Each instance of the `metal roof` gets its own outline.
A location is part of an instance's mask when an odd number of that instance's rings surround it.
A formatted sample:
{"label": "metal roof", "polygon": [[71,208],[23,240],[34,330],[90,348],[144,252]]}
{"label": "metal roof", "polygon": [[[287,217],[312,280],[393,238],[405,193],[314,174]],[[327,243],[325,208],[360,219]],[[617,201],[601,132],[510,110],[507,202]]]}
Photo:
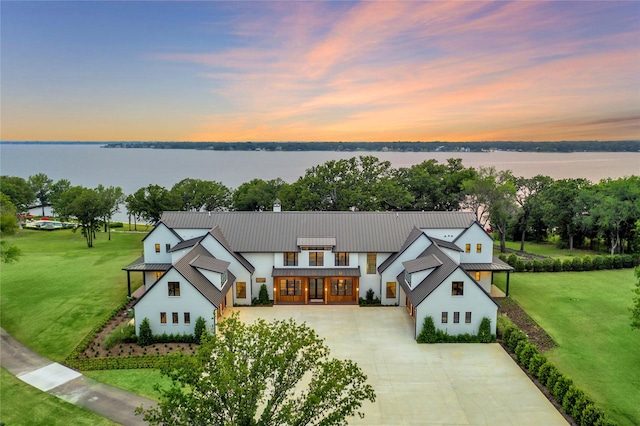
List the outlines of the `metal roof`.
{"label": "metal roof", "polygon": [[496,257],[493,257],[493,263],[461,263],[460,265],[464,270],[469,271],[513,271],[514,269],[513,267]]}
{"label": "metal roof", "polygon": [[206,256],[198,256],[190,262],[190,265],[200,269],[206,270],[214,272],[221,273],[225,272],[230,264],[230,262],[225,261],[217,259],[212,257]]}
{"label": "metal roof", "polygon": [[294,277],[338,277],[342,276],[347,277],[361,277],[360,267],[356,268],[273,268],[272,277],[285,277],[289,276]]}
{"label": "metal roof", "polygon": [[164,212],[161,222],[172,229],[211,229],[218,226],[234,252],[292,252],[298,250],[297,242],[299,237],[321,237],[334,236],[336,240],[335,251],[393,253],[400,250],[413,228],[426,229],[466,229],[476,222],[475,214],[468,212]]}
{"label": "metal roof", "polygon": [[241,254],[234,252],[232,248],[222,232],[222,231],[218,225],[209,231],[209,234],[221,244],[227,251],[229,253],[245,267],[252,275],[256,268],[245,258]]}
{"label": "metal roof", "polygon": [[407,296],[413,305],[417,306],[451,274],[458,268],[458,265],[438,248],[434,243],[425,250],[421,256],[436,256],[443,262],[421,282],[415,286],[412,291],[404,281],[404,270],[398,275],[397,280],[403,288]]}
{"label": "metal roof", "polygon": [[412,273],[425,270],[434,268],[439,266],[444,263],[434,254],[429,254],[409,261],[402,262],[404,268],[407,272]]}
{"label": "metal roof", "polygon": [[131,271],[166,271],[171,268],[172,264],[170,263],[144,263],[144,256],[142,256],[137,259],[130,264],[123,268],[122,270]]}
{"label": "metal roof", "polygon": [[423,235],[427,236],[419,229],[414,227],[404,242],[400,249],[395,252],[379,265],[378,270],[379,274],[383,272],[414,242],[421,236]]}
{"label": "metal roof", "polygon": [[297,246],[302,247],[335,247],[336,243],[336,237],[297,237]]}
{"label": "metal roof", "polygon": [[449,249],[461,252],[463,251],[461,248],[454,243],[432,237],[429,237],[431,241],[438,245],[440,247]]}
{"label": "metal roof", "polygon": [[197,242],[201,241],[204,237],[205,236],[198,236],[200,237],[193,238],[188,240],[182,241],[178,243],[173,247],[168,250],[168,252],[172,252],[181,250],[187,248],[193,247]]}

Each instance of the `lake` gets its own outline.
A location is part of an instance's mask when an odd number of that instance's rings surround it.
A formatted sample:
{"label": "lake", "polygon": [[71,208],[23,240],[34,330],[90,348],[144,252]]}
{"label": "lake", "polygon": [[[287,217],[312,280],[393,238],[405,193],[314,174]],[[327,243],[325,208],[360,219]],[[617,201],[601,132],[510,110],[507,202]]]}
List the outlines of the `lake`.
{"label": "lake", "polygon": [[120,186],[126,195],[150,184],[156,184],[169,188],[184,178],[190,178],[219,181],[232,189],[255,178],[268,180],[280,177],[290,183],[298,179],[309,168],[331,160],[343,159],[361,155],[372,155],[382,160],[389,161],[394,168],[407,167],[432,158],[442,163],[451,158],[461,158],[465,167],[494,166],[499,170],[512,170],[515,175],[529,177],[539,174],[550,176],[554,179],[573,178],[585,178],[595,183],[606,178],[617,178],[640,173],[640,153],[614,152],[545,153],[507,152],[474,153],[470,152],[321,152],[306,151],[290,152],[170,150],[152,149],[106,149],[96,145],[24,145],[0,144],[0,174],[27,178],[38,173],[44,173],[54,180],[67,179],[74,185],[94,187],[100,184],[107,186]]}

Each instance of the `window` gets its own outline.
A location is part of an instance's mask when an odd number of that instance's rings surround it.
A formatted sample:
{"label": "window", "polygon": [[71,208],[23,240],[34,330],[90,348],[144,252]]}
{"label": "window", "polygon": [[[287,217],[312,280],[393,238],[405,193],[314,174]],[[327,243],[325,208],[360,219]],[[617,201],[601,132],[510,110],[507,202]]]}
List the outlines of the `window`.
{"label": "window", "polygon": [[475,274],[475,279],[476,281],[480,281],[481,277],[481,275],[480,271],[476,271]]}
{"label": "window", "polygon": [[166,324],[167,320],[166,316],[166,312],[160,312],[160,321],[162,324]]}
{"label": "window", "polygon": [[376,274],[376,263],[377,261],[376,257],[376,253],[367,253],[367,260],[366,273],[369,274]]}
{"label": "window", "polygon": [[405,270],[405,282],[409,285],[411,285],[411,273]]}
{"label": "window", "polygon": [[167,253],[168,251],[169,253],[171,246],[171,245],[167,243],[165,247]]}
{"label": "window", "polygon": [[349,264],[349,253],[345,252],[336,252],[335,255],[335,266],[348,266]]}
{"label": "window", "polygon": [[184,324],[190,324],[190,314],[189,312],[185,312],[184,315]]}
{"label": "window", "polygon": [[284,266],[297,266],[298,264],[298,252],[285,252],[284,254],[284,258],[283,262]]}
{"label": "window", "polygon": [[465,253],[470,253],[471,248],[471,244],[466,244],[465,247]]}
{"label": "window", "polygon": [[471,312],[466,312],[465,317],[465,323],[471,323]]}
{"label": "window", "polygon": [[246,282],[236,282],[236,298],[242,298],[242,299],[246,298]]}
{"label": "window", "polygon": [[335,279],[331,281],[331,296],[353,296],[353,281],[350,279]]}
{"label": "window", "polygon": [[282,279],[284,280],[280,280],[280,296],[301,296],[302,292],[301,280],[297,279],[292,279],[286,280]]}
{"label": "window", "polygon": [[443,324],[448,322],[448,312],[442,312],[441,321]]}
{"label": "window", "polygon": [[227,282],[228,278],[228,274],[227,271],[223,271],[225,272],[221,273],[221,284],[223,285]]}
{"label": "window", "polygon": [[454,296],[461,296],[463,295],[464,287],[464,282],[452,282],[452,290],[451,294]]}
{"label": "window", "polygon": [[323,259],[324,253],[322,252],[309,252],[309,266],[323,266],[324,264],[324,257]]}
{"label": "window", "polygon": [[482,244],[476,244],[476,253],[481,253],[482,251]]}
{"label": "window", "polygon": [[454,323],[459,323],[460,316],[459,314],[461,313],[457,312],[454,312],[453,324]]}
{"label": "window", "polygon": [[178,312],[173,312],[172,315],[172,323],[174,324],[178,324],[179,322]]}
{"label": "window", "polygon": [[386,285],[386,297],[389,298],[395,299],[396,297],[396,282],[387,282]]}
{"label": "window", "polygon": [[168,295],[171,296],[180,296],[180,283],[178,282],[168,282]]}
{"label": "window", "polygon": [[160,244],[158,243],[156,244],[155,245],[155,253],[160,253]]}

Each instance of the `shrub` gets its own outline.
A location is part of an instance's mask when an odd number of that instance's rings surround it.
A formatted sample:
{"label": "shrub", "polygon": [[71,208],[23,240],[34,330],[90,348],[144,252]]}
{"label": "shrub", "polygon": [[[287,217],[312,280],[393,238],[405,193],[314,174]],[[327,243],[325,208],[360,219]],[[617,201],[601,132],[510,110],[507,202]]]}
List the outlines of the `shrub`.
{"label": "shrub", "polygon": [[374,299],[374,293],[373,289],[370,288],[366,293],[365,298],[368,301],[373,301]]}
{"label": "shrub", "polygon": [[517,359],[519,362],[521,354],[525,347],[526,346],[528,346],[528,341],[526,340],[520,340],[517,344],[514,353]]}
{"label": "shrub", "polygon": [[575,271],[582,271],[583,269],[583,263],[580,257],[574,257],[572,261],[572,270]]}
{"label": "shrub", "polygon": [[108,335],[104,340],[103,344],[104,348],[108,350],[118,344],[125,343],[133,343],[137,342],[137,338],[135,334],[135,326],[131,325],[127,325],[119,327]]}
{"label": "shrub", "polygon": [[571,409],[571,415],[578,424],[581,424],[581,422],[583,411],[586,407],[588,405],[593,403],[589,397],[588,397],[583,393],[577,397],[575,402]]}
{"label": "shrub", "polygon": [[565,395],[572,384],[572,380],[562,374],[559,374],[553,389],[549,389],[556,400],[560,403],[562,402]]}
{"label": "shrub", "polygon": [[199,316],[196,320],[194,328],[194,342],[199,344],[206,338],[208,334],[206,328],[206,320],[201,316]]}
{"label": "shrub", "polygon": [[623,265],[622,256],[618,255],[616,255],[612,257],[612,264],[613,268],[617,269],[621,269]]}
{"label": "shrub", "polygon": [[515,353],[516,348],[519,342],[524,340],[524,341],[528,340],[528,339],[525,333],[518,329],[516,329],[510,333],[509,337],[505,342],[510,351]]}
{"label": "shrub", "polygon": [[560,374],[557,369],[553,364],[551,369],[550,369],[548,377],[544,385],[548,388],[546,389],[552,390]]}
{"label": "shrub", "polygon": [[610,419],[605,415],[604,415],[599,418],[598,418],[594,424],[594,426],[617,426],[617,423]]}
{"label": "shrub", "polygon": [[547,361],[546,357],[542,354],[538,352],[539,353],[534,353],[532,357],[530,358],[528,368],[529,372],[535,377],[537,378],[540,367]]}
{"label": "shrub", "polygon": [[595,256],[593,259],[593,265],[592,263],[593,268],[591,269],[596,270],[601,270],[604,268],[603,261],[603,257],[601,256]]}
{"label": "shrub", "polygon": [[[501,260],[506,263],[508,263],[507,256],[505,253],[500,253],[498,257]],[[512,264],[511,266],[513,266]]]}
{"label": "shrub", "polygon": [[525,269],[527,272],[531,272],[533,269],[533,262],[529,261],[525,262]]}
{"label": "shrub", "polygon": [[613,264],[613,260],[612,256],[604,256],[602,257],[603,263],[603,268],[601,269],[612,269]]}
{"label": "shrub", "polygon": [[540,383],[545,384],[551,372],[551,370],[555,368],[553,364],[548,361],[547,361],[539,368],[538,373],[538,378],[540,382]]}
{"label": "shrub", "polygon": [[150,325],[149,320],[146,316],[142,321],[140,325],[138,339],[138,344],[141,346],[147,346],[153,343],[153,338],[152,331]]}
{"label": "shrub", "polygon": [[525,263],[523,260],[519,259],[515,262],[515,263],[514,267],[516,272],[524,272],[525,270]]}
{"label": "shrub", "polygon": [[516,254],[512,253],[508,256],[508,257],[506,261],[510,266],[515,267],[516,264],[519,259],[518,258]]}
{"label": "shrub", "polygon": [[263,283],[260,288],[259,292],[259,296],[258,299],[260,304],[265,305],[269,305],[270,301],[268,291],[266,284]]}
{"label": "shrub", "polygon": [[494,341],[495,337],[491,333],[491,320],[487,317],[483,317],[479,327],[478,334],[478,338],[481,343],[489,343]]}
{"label": "shrub", "polygon": [[562,265],[562,271],[566,272],[572,270],[572,260],[570,259],[564,259]]}
{"label": "shrub", "polygon": [[543,270],[546,272],[553,272],[554,270],[554,260],[551,258],[545,258],[543,262]]}
{"label": "shrub", "polygon": [[522,365],[526,368],[528,368],[531,359],[535,354],[539,353],[536,347],[532,344],[528,342],[527,343],[522,351],[521,350],[520,356],[518,359],[521,365]]}
{"label": "shrub", "polygon": [[434,322],[432,316],[427,316],[424,320],[422,329],[417,339],[418,343],[434,343],[436,340],[436,330]]}
{"label": "shrub", "polygon": [[578,388],[574,385],[570,385],[563,398],[562,402],[562,406],[563,410],[566,414],[571,415],[573,407],[576,403],[577,399],[584,395],[584,392]]}
{"label": "shrub", "polygon": [[633,256],[629,254],[624,254],[626,255],[621,255],[622,260],[622,264],[624,268],[632,268],[634,265],[634,261]]}
{"label": "shrub", "polygon": [[605,417],[604,411],[598,407],[591,403],[586,406],[583,410],[581,416],[581,420],[580,422],[581,426],[590,426],[595,425],[597,421],[601,418]]}
{"label": "shrub", "polygon": [[555,259],[553,262],[553,272],[561,272],[563,267],[563,264],[561,259]]}
{"label": "shrub", "polygon": [[593,270],[593,262],[591,257],[589,256],[584,256],[582,260],[582,267],[584,271],[589,271]]}
{"label": "shrub", "polygon": [[543,263],[539,260],[534,260],[533,263],[533,271],[536,272],[543,272]]}

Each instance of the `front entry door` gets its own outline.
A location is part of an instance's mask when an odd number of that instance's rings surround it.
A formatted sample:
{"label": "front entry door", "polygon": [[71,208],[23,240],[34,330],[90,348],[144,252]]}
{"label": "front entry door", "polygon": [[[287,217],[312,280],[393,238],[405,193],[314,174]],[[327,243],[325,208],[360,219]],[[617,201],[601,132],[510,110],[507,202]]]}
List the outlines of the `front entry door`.
{"label": "front entry door", "polygon": [[324,280],[321,278],[309,278],[309,302],[324,302]]}

